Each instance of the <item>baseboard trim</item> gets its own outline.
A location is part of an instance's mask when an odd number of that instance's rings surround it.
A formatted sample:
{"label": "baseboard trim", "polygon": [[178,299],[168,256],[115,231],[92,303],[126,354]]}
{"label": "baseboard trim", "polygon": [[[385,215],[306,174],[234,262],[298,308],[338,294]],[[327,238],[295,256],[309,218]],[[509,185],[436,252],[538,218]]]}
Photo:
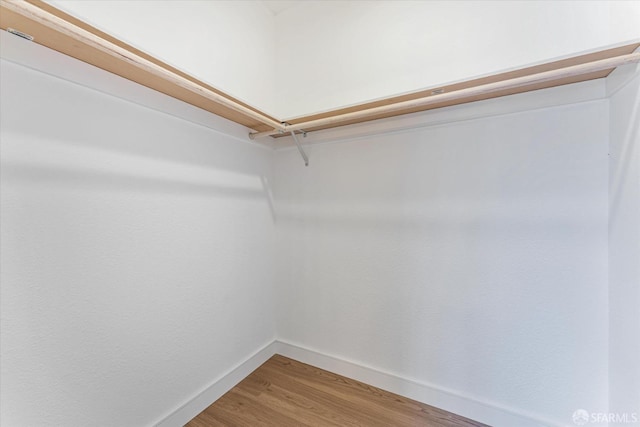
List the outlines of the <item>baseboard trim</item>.
{"label": "baseboard trim", "polygon": [[423,383],[371,368],[295,344],[282,341],[275,341],[275,352],[282,355],[371,385],[469,418],[496,427],[564,427],[564,424],[542,419],[537,416],[501,406],[493,403],[487,402],[430,384]]}
{"label": "baseboard trim", "polygon": [[488,402],[431,384],[417,381],[386,372],[296,344],[276,339],[262,348],[214,381],[205,389],[155,424],[156,427],[181,427],[227,392],[276,353],[374,386],[469,418],[496,427],[565,427],[567,424],[546,420],[536,415]]}
{"label": "baseboard trim", "polygon": [[275,354],[276,355],[277,341],[273,341],[262,348],[211,383],[211,384],[188,401],[155,424],[156,427],[182,427],[193,418],[209,406],[251,373]]}

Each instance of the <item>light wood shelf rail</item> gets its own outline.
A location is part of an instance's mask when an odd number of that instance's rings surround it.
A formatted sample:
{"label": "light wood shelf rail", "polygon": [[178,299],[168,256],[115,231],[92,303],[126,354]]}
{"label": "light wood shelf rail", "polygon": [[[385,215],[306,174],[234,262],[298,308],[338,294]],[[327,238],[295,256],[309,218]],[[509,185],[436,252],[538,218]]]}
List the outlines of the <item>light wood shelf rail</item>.
{"label": "light wood shelf rail", "polygon": [[35,42],[80,60],[218,115],[257,131],[284,128],[280,121],[272,117],[177,69],[69,15],[50,5],[38,0],[0,0],[0,27],[5,30],[11,28],[34,37]]}
{"label": "light wood shelf rail", "polygon": [[303,130],[309,132],[493,98],[606,77],[618,66],[640,60],[640,53],[633,53],[640,47],[640,43],[634,43],[565,59],[443,86],[439,86],[401,95],[320,113],[283,121],[268,115],[181,71],[129,45],[40,0],[0,0],[0,28],[6,30],[11,28],[34,37],[34,42],[55,50],[245,126],[252,130],[252,139],[267,136],[284,136],[293,131]]}
{"label": "light wood shelf rail", "polygon": [[[348,109],[334,110],[328,113],[288,120],[285,134],[301,130],[308,132],[422,111],[535,90],[605,77],[619,66],[640,62],[640,52],[623,53],[617,56],[607,57],[608,54],[629,49],[638,45],[628,45],[621,48],[597,52],[598,55],[592,54],[519,70],[490,77],[436,88],[400,97],[389,98],[377,103],[362,104]],[[283,135],[282,129],[251,134],[252,138]],[[581,62],[585,57],[591,58],[588,62]],[[553,69],[548,66],[554,64]]]}

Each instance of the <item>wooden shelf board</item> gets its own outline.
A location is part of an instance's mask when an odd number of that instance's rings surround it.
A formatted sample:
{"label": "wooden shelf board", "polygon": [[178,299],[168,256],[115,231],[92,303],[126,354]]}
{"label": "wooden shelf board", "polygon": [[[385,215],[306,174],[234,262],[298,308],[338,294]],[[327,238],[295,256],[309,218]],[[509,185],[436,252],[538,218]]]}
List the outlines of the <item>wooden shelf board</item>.
{"label": "wooden shelf board", "polygon": [[[273,128],[246,114],[256,112],[276,122],[282,121],[272,117],[133,47],[40,0],[25,0],[30,4],[150,62],[201,87],[251,110],[243,113],[183,87],[169,80],[107,53],[81,41],[4,7],[0,8],[0,25],[1,29],[13,28],[34,37],[34,42],[85,62],[240,124],[258,132],[271,131]],[[538,65],[443,86],[439,86],[388,98],[287,120],[292,125],[393,104],[432,96],[434,91],[453,92],[459,90],[507,80],[628,54],[640,47],[640,42],[626,45]],[[552,81],[431,104],[426,106],[408,108],[357,119],[310,128],[304,131],[314,131],[423,111],[563,85],[606,77],[614,68],[576,76],[560,78]]]}
{"label": "wooden shelf board", "polygon": [[[34,42],[42,45],[130,80],[240,124],[256,131],[266,131],[272,128],[228,107],[197,94],[122,60],[117,59],[97,49],[3,7],[0,10],[0,29],[12,28],[34,37]],[[39,0],[28,0],[29,3],[97,36],[127,50],[172,72],[179,76],[183,77],[198,85],[252,110],[278,121],[264,113],[185,73],[172,67],[145,53]]]}
{"label": "wooden shelf board", "polygon": [[[293,125],[305,122],[397,103],[432,96],[432,92],[436,90],[442,90],[446,93],[458,90],[507,80],[515,78],[586,63],[602,59],[611,58],[632,53],[640,46],[640,42],[622,46],[534,66],[511,71],[443,86],[437,86],[408,94],[396,96],[321,113],[299,117],[285,121]],[[540,84],[535,84],[507,90],[499,91],[479,96],[469,97],[434,104],[426,106],[370,116],[365,119],[358,119],[331,125],[307,129],[304,131],[314,131],[370,121],[439,108],[510,95],[601,78],[608,76],[615,68],[556,80]],[[287,136],[285,135],[275,135],[275,137]]]}

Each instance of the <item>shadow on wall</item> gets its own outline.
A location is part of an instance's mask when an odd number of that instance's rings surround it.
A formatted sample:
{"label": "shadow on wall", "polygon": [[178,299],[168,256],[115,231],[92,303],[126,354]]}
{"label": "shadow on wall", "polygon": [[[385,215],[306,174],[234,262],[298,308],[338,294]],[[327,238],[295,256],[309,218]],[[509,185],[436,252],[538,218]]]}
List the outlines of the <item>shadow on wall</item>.
{"label": "shadow on wall", "polygon": [[264,161],[264,153],[257,155],[261,148],[254,144],[241,142],[202,126],[54,77],[2,60],[2,118],[3,130],[15,130],[38,139],[54,140],[73,146],[126,155],[130,157],[150,160],[154,159],[175,164],[188,164],[210,169],[225,170],[252,175],[258,170],[266,175],[269,167]]}
{"label": "shadow on wall", "polygon": [[[622,147],[617,155],[622,162],[622,166],[616,169],[616,175],[610,178],[612,179],[610,190],[612,192],[610,206],[610,217],[617,217],[621,197],[623,190],[624,178],[628,175],[632,161],[636,161],[638,156],[632,155],[636,150],[640,150],[638,146],[640,139],[640,90],[636,92],[632,110],[629,118],[626,122],[630,125],[624,132]],[[640,79],[640,77],[635,77],[636,79]],[[626,83],[629,85],[633,83]]]}
{"label": "shadow on wall", "polygon": [[[14,162],[7,162],[2,164],[2,174],[3,180],[18,180],[23,183],[42,186],[83,188],[89,191],[102,190],[106,191],[139,192],[144,194],[157,193],[179,196],[228,197],[258,199],[263,199],[268,192],[266,187],[256,188],[221,186],[206,183],[184,182],[165,178],[137,176],[120,173],[114,173],[102,172],[85,169],[55,168],[53,167]],[[260,182],[267,186],[266,177],[260,177]]]}
{"label": "shadow on wall", "polygon": [[253,144],[244,143],[201,126],[8,62],[2,60],[2,173],[5,180],[17,180],[45,188],[60,185],[67,187],[116,191],[248,198],[265,199],[270,207],[272,220],[275,221],[269,186],[271,153]]}

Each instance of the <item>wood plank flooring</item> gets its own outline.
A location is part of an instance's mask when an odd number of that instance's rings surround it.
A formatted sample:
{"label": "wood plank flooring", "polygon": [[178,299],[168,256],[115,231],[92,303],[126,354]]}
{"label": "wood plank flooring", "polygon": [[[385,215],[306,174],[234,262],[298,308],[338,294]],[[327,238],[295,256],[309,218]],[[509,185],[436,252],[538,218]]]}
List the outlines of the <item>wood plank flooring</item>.
{"label": "wood plank flooring", "polygon": [[368,426],[376,427],[401,426],[477,427],[486,425],[451,413],[297,361],[279,355],[275,355],[223,396],[188,423],[186,427],[239,426],[243,427],[264,426],[284,427],[293,426]]}

